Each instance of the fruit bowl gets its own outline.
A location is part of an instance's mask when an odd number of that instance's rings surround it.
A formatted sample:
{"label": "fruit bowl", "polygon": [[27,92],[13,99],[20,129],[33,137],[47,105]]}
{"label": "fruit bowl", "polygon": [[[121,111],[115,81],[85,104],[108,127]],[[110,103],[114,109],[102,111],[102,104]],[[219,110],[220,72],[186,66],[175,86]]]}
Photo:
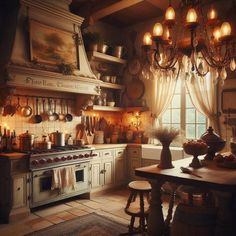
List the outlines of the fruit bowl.
{"label": "fruit bowl", "polygon": [[193,159],[189,166],[194,167],[192,168],[197,168],[202,167],[202,165],[199,160],[198,157],[199,155],[203,155],[207,153],[208,149],[208,146],[204,141],[200,140],[192,140],[188,141],[183,144],[183,148],[186,154],[193,155]]}

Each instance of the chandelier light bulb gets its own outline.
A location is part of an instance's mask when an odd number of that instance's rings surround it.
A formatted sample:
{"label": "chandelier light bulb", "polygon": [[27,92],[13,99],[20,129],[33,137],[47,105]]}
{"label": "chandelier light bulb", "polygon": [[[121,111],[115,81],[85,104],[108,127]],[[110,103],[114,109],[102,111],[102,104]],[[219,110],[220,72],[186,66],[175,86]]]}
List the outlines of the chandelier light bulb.
{"label": "chandelier light bulb", "polygon": [[236,68],[236,66],[235,59],[233,58],[230,63],[230,67],[231,71],[234,71]]}
{"label": "chandelier light bulb", "polygon": [[168,27],[166,27],[163,33],[163,37],[165,41],[166,40],[170,39],[170,33]]}
{"label": "chandelier light bulb", "polygon": [[229,22],[223,22],[220,29],[221,37],[230,36],[231,34],[231,24],[230,26]]}
{"label": "chandelier light bulb", "polygon": [[198,16],[197,15],[196,10],[194,8],[190,8],[187,13],[186,18],[186,22],[189,23],[196,23],[197,21]]}
{"label": "chandelier light bulb", "polygon": [[221,73],[220,71],[220,76],[222,80],[225,80],[227,77],[227,73],[225,68],[222,68]]}
{"label": "chandelier light bulb", "polygon": [[219,40],[221,36],[221,28],[219,27],[215,27],[213,31],[213,35],[215,40],[218,41],[219,41]]}
{"label": "chandelier light bulb", "polygon": [[175,11],[173,7],[171,6],[169,6],[166,11],[165,16],[165,20],[170,21],[176,20],[175,19]]}
{"label": "chandelier light bulb", "polygon": [[146,45],[151,46],[152,45],[152,41],[151,34],[148,32],[147,31],[144,35],[143,40],[143,45]]}
{"label": "chandelier light bulb", "polygon": [[153,32],[153,36],[156,36],[161,37],[163,34],[163,27],[161,23],[157,23],[154,25]]}
{"label": "chandelier light bulb", "polygon": [[218,14],[217,14],[216,10],[212,7],[208,12],[207,14],[208,20],[213,20],[217,19]]}

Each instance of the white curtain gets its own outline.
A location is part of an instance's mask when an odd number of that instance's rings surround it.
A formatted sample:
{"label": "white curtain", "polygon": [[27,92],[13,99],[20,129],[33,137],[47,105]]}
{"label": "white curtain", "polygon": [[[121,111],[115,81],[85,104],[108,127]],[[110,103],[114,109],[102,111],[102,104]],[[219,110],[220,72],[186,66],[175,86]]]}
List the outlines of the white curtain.
{"label": "white curtain", "polygon": [[[150,92],[146,97],[148,99],[151,113],[152,113],[153,122],[152,124],[152,128],[158,127],[159,123],[158,118],[165,112],[169,105],[173,97],[175,91],[177,79],[176,77],[177,77],[175,73],[172,73],[167,76],[165,73],[153,73],[153,77],[154,76],[153,80],[148,80],[146,84],[147,87]],[[154,139],[150,139],[148,143],[154,143]]]}
{"label": "white curtain", "polygon": [[201,113],[205,115],[208,119],[208,125],[213,127],[216,133],[220,133],[217,116],[216,113],[216,103],[217,89],[215,81],[215,75],[214,71],[210,71],[205,77],[200,77],[196,75],[186,78],[185,82],[192,102],[196,109]]}

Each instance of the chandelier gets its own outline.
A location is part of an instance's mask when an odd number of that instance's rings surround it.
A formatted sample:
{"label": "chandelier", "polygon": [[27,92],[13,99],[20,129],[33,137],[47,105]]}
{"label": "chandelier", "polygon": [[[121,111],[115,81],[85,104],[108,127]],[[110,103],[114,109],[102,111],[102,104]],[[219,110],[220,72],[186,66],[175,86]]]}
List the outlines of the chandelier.
{"label": "chandelier", "polygon": [[220,21],[216,10],[212,5],[206,14],[200,0],[181,0],[178,17],[170,1],[162,23],[158,22],[154,25],[152,35],[148,32],[145,33],[143,39],[144,64],[142,72],[143,77],[147,79],[152,77],[154,72],[163,73],[168,76],[178,76],[181,69],[187,76],[193,76],[197,75],[204,78],[210,71],[215,73],[215,78],[220,78],[223,82],[227,77],[227,69],[230,68],[233,72],[236,67],[236,53],[235,55],[236,44],[229,21]]}

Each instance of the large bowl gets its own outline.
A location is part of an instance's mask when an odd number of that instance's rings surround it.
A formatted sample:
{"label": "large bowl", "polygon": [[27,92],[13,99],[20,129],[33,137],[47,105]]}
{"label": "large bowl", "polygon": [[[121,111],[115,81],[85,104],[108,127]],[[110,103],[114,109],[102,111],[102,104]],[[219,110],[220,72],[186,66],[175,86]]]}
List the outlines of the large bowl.
{"label": "large bowl", "polygon": [[185,152],[186,153],[190,155],[197,156],[206,154],[208,150],[208,145],[204,142],[198,140],[198,141],[191,140],[191,141],[186,142],[183,144],[183,148]]}

